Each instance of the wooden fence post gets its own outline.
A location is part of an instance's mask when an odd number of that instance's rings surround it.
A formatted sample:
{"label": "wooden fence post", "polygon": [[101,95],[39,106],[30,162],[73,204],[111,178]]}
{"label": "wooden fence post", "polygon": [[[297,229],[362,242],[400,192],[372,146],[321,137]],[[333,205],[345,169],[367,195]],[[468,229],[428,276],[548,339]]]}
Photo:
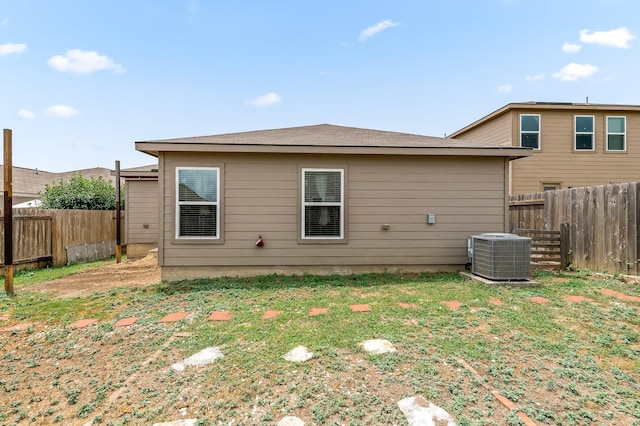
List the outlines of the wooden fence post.
{"label": "wooden fence post", "polygon": [[121,241],[121,198],[120,175],[120,161],[116,160],[115,164],[116,186],[116,263],[121,263],[121,252],[122,248]]}
{"label": "wooden fence post", "polygon": [[4,281],[5,291],[7,295],[14,296],[13,275],[14,270],[13,259],[13,227],[12,174],[12,131],[9,129],[4,129],[4,197]]}
{"label": "wooden fence post", "polygon": [[571,264],[570,241],[569,223],[560,223],[560,240],[561,262],[561,268],[564,269],[568,267]]}

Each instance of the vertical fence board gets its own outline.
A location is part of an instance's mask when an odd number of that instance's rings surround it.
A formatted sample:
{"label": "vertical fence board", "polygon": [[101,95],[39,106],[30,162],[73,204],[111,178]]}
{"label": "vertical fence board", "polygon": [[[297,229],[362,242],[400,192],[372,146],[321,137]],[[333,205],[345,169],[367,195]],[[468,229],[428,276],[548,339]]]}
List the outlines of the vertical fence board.
{"label": "vertical fence board", "polygon": [[[630,262],[633,264],[634,275],[640,275],[640,182],[634,182],[631,187],[629,192],[631,199],[630,207],[628,213],[629,227],[628,231],[630,236],[628,244],[631,250]],[[631,238],[631,237],[635,237],[635,241]]]}
{"label": "vertical fence board", "polygon": [[560,259],[561,268],[566,268],[571,262],[570,248],[570,244],[569,223],[562,223],[560,226],[560,249],[561,253],[560,255]]}

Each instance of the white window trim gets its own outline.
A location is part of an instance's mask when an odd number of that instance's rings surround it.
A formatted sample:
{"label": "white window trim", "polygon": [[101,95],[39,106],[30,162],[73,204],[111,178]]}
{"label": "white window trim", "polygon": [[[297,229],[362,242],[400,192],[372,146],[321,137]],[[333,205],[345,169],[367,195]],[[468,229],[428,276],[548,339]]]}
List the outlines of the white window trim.
{"label": "white window trim", "polygon": [[[627,123],[626,116],[606,116],[606,123],[605,150],[608,152],[618,153],[622,153],[627,151],[627,132],[626,125]],[[608,140],[610,135],[622,135],[624,143],[624,149],[620,150],[610,150]],[[624,128],[622,133],[614,132],[609,132],[609,118],[622,118],[624,121]]]}
{"label": "white window trim", "polygon": [[[302,185],[301,222],[301,240],[344,240],[344,231],[345,227],[344,220],[345,220],[344,205],[345,196],[344,191],[344,169],[316,168],[302,168]],[[340,206],[340,236],[306,236],[305,234],[306,206]],[[340,189],[341,195],[340,202],[306,202],[306,187],[305,183],[306,176],[306,172],[340,172]]]}
{"label": "white window trim", "polygon": [[[538,134],[538,147],[532,149],[535,151],[541,151],[541,140],[542,142],[541,133],[541,114],[520,114],[519,121],[519,139],[518,143],[521,148],[522,146],[522,134]],[[522,116],[534,116],[538,117],[538,132],[528,131],[522,131]]]}
{"label": "white window trim", "polygon": [[[220,179],[220,168],[216,167],[176,167],[175,172],[175,208],[174,212],[175,216],[175,238],[181,240],[220,240]],[[199,202],[179,201],[179,175],[180,170],[212,170],[216,172],[216,184],[217,182],[216,198],[216,202]],[[179,210],[181,205],[216,205],[216,236],[212,237],[206,236],[180,236],[180,217]]]}
{"label": "white window trim", "polygon": [[[595,116],[591,115],[574,115],[574,135],[573,139],[574,143],[574,147],[573,148],[575,152],[590,152],[595,151],[596,140],[595,139]],[[577,119],[586,117],[591,118],[592,120],[592,132],[577,132]],[[586,135],[589,134],[592,136],[592,149],[581,149],[577,148],[577,135]]]}

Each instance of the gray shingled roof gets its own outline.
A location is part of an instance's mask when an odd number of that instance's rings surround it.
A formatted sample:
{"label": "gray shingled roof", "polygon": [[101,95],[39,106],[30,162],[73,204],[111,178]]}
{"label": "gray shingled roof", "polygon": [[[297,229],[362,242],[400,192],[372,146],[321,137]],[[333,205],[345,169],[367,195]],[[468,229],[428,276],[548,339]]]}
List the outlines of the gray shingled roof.
{"label": "gray shingled roof", "polygon": [[494,145],[462,140],[454,140],[436,137],[394,132],[347,127],[325,124],[308,126],[246,132],[204,136],[192,137],[147,141],[139,141],[138,144],[179,144],[212,145],[231,145],[284,146],[350,147],[384,147],[407,148],[438,147],[469,148],[496,147]]}

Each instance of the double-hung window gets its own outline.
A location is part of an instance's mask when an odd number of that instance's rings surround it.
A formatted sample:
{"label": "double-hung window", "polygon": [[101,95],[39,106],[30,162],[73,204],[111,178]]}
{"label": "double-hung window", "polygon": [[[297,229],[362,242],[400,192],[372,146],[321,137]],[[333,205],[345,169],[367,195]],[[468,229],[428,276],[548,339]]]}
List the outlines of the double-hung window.
{"label": "double-hung window", "polygon": [[532,148],[536,150],[540,149],[540,114],[520,114],[520,146],[525,147]]}
{"label": "double-hung window", "polygon": [[594,116],[575,116],[575,150],[587,150],[594,151]]}
{"label": "double-hung window", "polygon": [[626,151],[626,117],[622,116],[607,116],[607,128],[606,151]]}
{"label": "double-hung window", "polygon": [[304,168],[302,172],[303,189],[302,198],[302,239],[344,239],[344,169],[320,169]]}
{"label": "double-hung window", "polygon": [[186,167],[177,167],[176,172],[176,239],[219,239],[220,230],[219,207],[219,182],[220,168]]}

